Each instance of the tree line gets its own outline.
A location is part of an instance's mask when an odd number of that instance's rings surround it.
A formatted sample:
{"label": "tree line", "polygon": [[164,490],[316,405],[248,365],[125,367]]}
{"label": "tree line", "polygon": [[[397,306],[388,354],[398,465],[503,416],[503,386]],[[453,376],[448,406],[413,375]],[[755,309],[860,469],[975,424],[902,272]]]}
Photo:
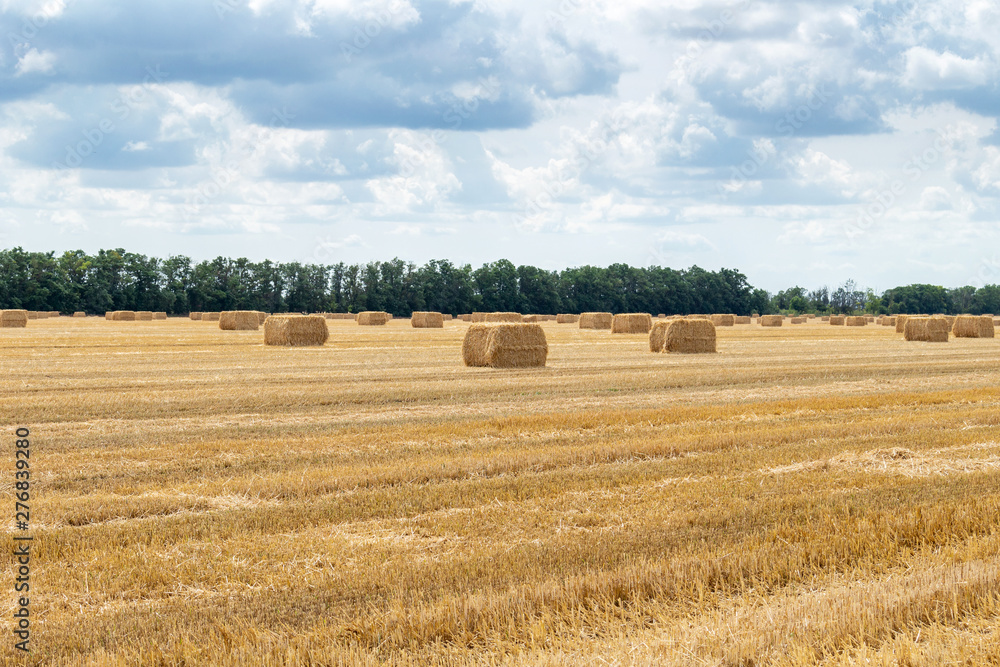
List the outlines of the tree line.
{"label": "tree line", "polygon": [[437,259],[420,266],[397,258],[389,261],[326,265],[219,257],[197,263],[182,254],[161,259],[114,248],[89,254],[81,250],[63,252],[28,252],[19,247],[0,251],[0,307],[100,314],[110,310],[149,310],[181,315],[191,311],[258,310],[266,312],[355,312],[380,309],[403,317],[418,309],[454,314],[478,311],[510,311],[541,314],[596,311],[682,314],[703,313],[870,313],[1000,313],[1000,287],[947,289],[928,285],[900,287],[879,294],[857,288],[851,280],[833,291],[823,288],[811,292],[797,286],[773,295],[750,284],[744,274],[732,269],[711,271],[695,266],[683,270],[615,264],[607,267],[583,266],[555,272],[501,260],[475,268]]}

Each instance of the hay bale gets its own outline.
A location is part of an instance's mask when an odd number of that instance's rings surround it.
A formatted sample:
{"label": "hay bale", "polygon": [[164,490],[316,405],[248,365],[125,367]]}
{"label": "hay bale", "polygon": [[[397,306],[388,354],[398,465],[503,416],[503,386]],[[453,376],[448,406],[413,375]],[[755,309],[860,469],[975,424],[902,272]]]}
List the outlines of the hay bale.
{"label": "hay bale", "polygon": [[851,316],[845,318],[845,325],[849,327],[862,327],[866,326],[869,322],[868,318],[861,316]]}
{"label": "hay bale", "polygon": [[87,317],[86,312],[82,311],[77,311],[73,313],[73,317],[76,318],[83,318]]}
{"label": "hay bale", "polygon": [[726,327],[735,326],[737,316],[729,314],[718,314],[711,316],[710,321],[717,327],[724,326]]}
{"label": "hay bale", "polygon": [[992,315],[985,315],[978,318],[980,330],[979,338],[995,338],[995,329]]}
{"label": "hay bale", "polygon": [[613,316],[611,333],[636,334],[648,334],[652,326],[652,318],[650,314],[646,313],[634,313],[630,314],[618,314]]}
{"label": "hay bale", "polygon": [[824,316],[820,318],[821,323],[822,322],[827,323],[830,321],[830,316]]}
{"label": "hay bale", "polygon": [[167,320],[167,313],[160,311],[154,311],[152,320]]}
{"label": "hay bale", "polygon": [[751,317],[747,316],[736,316],[734,320],[734,325],[748,325],[752,323]]}
{"label": "hay bale", "polygon": [[795,317],[791,318],[790,323],[794,325],[797,324],[804,324],[808,322],[808,319],[804,317]]}
{"label": "hay bale", "polygon": [[588,312],[581,314],[578,321],[578,325],[580,329],[608,330],[612,329],[614,316],[610,313],[602,312]]}
{"label": "hay bale", "polygon": [[649,341],[651,351],[656,352],[694,354],[715,353],[717,349],[716,327],[711,320],[699,319],[678,319],[667,322],[657,322],[651,331]]}
{"label": "hay bale", "polygon": [[522,316],[520,313],[512,312],[493,312],[491,313],[486,313],[485,316],[484,322],[493,323],[522,323]]}
{"label": "hay bale", "polygon": [[904,332],[904,337],[907,341],[930,342],[948,342],[949,336],[948,320],[944,317],[907,317]]}
{"label": "hay bale", "polygon": [[766,315],[760,317],[759,322],[762,327],[782,327],[784,318],[780,315]]}
{"label": "hay bale", "polygon": [[411,326],[414,328],[443,328],[444,324],[444,318],[441,313],[432,311],[421,311],[417,312],[413,312],[411,316]]}
{"label": "hay bale", "polygon": [[963,315],[957,317],[952,327],[952,332],[956,338],[980,338],[980,317],[968,315]]}
{"label": "hay bale", "polygon": [[449,321],[453,321],[454,318],[453,315],[446,313],[442,315],[443,319],[445,322]]}
{"label": "hay bale", "polygon": [[846,316],[831,316],[828,323],[832,326],[844,326],[846,323]]}
{"label": "hay bale", "polygon": [[203,312],[201,318],[202,321],[215,322],[219,321],[221,317],[221,312]]}
{"label": "hay bale", "polygon": [[280,346],[300,346],[323,345],[329,337],[329,333],[325,317],[317,315],[306,315],[291,314],[287,315],[271,315],[264,322],[264,339],[265,345]]}
{"label": "hay bale", "polygon": [[136,321],[137,315],[135,311],[115,311],[113,314],[113,321]]}
{"label": "hay bale", "polygon": [[523,315],[521,321],[524,323],[536,323],[540,321],[545,321],[543,317],[536,315]]}
{"label": "hay bale", "polygon": [[47,319],[51,316],[50,315],[49,311],[38,311],[36,314],[36,319]]}
{"label": "hay bale", "polygon": [[897,315],[895,319],[895,333],[905,333],[905,329],[906,321],[910,316],[904,315]]}
{"label": "hay bale", "polygon": [[136,321],[153,321],[153,311],[136,311]]}
{"label": "hay bale", "polygon": [[463,342],[463,361],[468,366],[505,368],[544,367],[546,362],[548,349],[544,331],[539,324],[525,323],[473,323],[466,332]]}
{"label": "hay bale", "polygon": [[200,312],[190,312],[189,315],[190,320],[195,321],[201,321],[203,312],[198,311]]}
{"label": "hay bale", "polygon": [[269,315],[267,313],[260,311],[255,311],[257,315],[258,321],[258,325],[261,326],[263,325]]}
{"label": "hay bale", "polygon": [[361,326],[378,326],[387,324],[389,320],[388,313],[381,311],[365,311],[358,313],[357,324]]}
{"label": "hay bale", "polygon": [[105,314],[105,320],[110,321],[114,319],[114,312],[116,311],[107,311]]}
{"label": "hay bale", "polygon": [[257,331],[259,328],[259,319],[257,311],[224,311],[220,313],[219,326],[220,330],[233,331]]}
{"label": "hay bale", "polygon": [[28,322],[29,314],[27,310],[19,309],[0,310],[0,328],[25,328]]}
{"label": "hay bale", "polygon": [[558,314],[555,321],[559,324],[574,324],[578,323],[580,315],[570,314]]}

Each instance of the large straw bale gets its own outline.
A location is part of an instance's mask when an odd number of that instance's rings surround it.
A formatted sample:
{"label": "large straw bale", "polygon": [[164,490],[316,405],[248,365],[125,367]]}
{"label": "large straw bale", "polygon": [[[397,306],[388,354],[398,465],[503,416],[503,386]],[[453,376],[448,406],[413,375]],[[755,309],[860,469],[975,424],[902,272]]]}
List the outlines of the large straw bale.
{"label": "large straw bale", "polygon": [[135,311],[124,311],[115,311],[113,314],[113,320],[118,321],[136,321],[137,315]]}
{"label": "large straw bale", "polygon": [[648,313],[633,313],[629,314],[620,314],[614,315],[612,322],[612,333],[635,334],[648,334],[652,326],[652,316]]}
{"label": "large straw bale", "polygon": [[329,333],[325,318],[318,315],[306,315],[291,314],[287,315],[271,315],[264,322],[264,339],[265,345],[296,346],[323,345],[329,337]]}
{"label": "large straw bale", "polygon": [[481,366],[499,368],[541,367],[546,363],[548,348],[544,331],[540,325],[529,323],[473,323],[466,332],[463,342],[463,360],[467,366]]}
{"label": "large straw bale", "polygon": [[203,321],[214,322],[218,322],[221,318],[221,312],[203,312],[201,319]]}
{"label": "large straw bale", "polygon": [[935,342],[948,342],[949,336],[948,320],[944,317],[907,317],[904,330],[904,338],[908,341]]}
{"label": "large straw bale", "polygon": [[227,331],[234,331],[238,330],[255,331],[259,329],[259,321],[258,312],[247,310],[245,311],[221,311],[219,321],[219,329]]}
{"label": "large straw bale", "polygon": [[869,322],[868,318],[863,316],[850,316],[845,318],[845,325],[849,327],[862,327],[866,326]]}
{"label": "large straw bale", "polygon": [[153,311],[136,311],[136,321],[153,321]]}
{"label": "large straw bale", "polygon": [[441,313],[432,311],[418,311],[411,314],[411,326],[414,328],[443,328],[444,324],[444,318]]}
{"label": "large straw bale", "polygon": [[751,317],[747,316],[736,316],[734,321],[734,325],[747,325],[752,323]]}
{"label": "large straw bale", "polygon": [[980,330],[979,338],[995,338],[995,329],[992,316],[988,315],[985,315],[978,318]]}
{"label": "large straw bale", "polygon": [[580,315],[570,314],[558,314],[556,320],[556,322],[560,324],[574,324],[578,323]]}
{"label": "large straw bale", "polygon": [[980,325],[978,316],[967,315],[957,316],[952,328],[952,332],[956,338],[980,338]]}
{"label": "large straw bale", "polygon": [[487,313],[477,311],[470,314],[468,322],[477,323],[482,323],[486,322],[486,317]]}
{"label": "large straw bale", "polygon": [[731,314],[716,314],[711,316],[710,321],[717,327],[723,326],[728,327],[735,325],[736,316]]}
{"label": "large straw bale", "polygon": [[365,311],[358,313],[357,324],[361,326],[378,326],[387,324],[389,320],[388,313],[381,311]]}
{"label": "large straw bale", "polygon": [[203,313],[199,311],[193,311],[189,313],[189,319],[193,321],[201,321],[202,315]]}
{"label": "large straw bale", "polygon": [[580,315],[578,323],[580,329],[587,329],[608,330],[612,329],[614,317],[611,313],[601,312],[587,312]]}
{"label": "large straw bale", "polygon": [[520,313],[512,312],[492,312],[485,314],[485,322],[492,323],[522,323],[522,316]]}
{"label": "large straw bale", "polygon": [[835,326],[844,326],[846,323],[846,316],[831,316],[829,322],[830,325]]}
{"label": "large straw bale", "polygon": [[154,311],[152,320],[166,320],[168,319],[166,311]]}
{"label": "large straw bale", "polygon": [[760,317],[759,322],[762,327],[782,327],[784,318],[780,315],[765,315]]}
{"label": "large straw bale", "polygon": [[0,328],[24,328],[27,326],[29,315],[27,310],[19,309],[10,309],[6,310],[0,310]]}
{"label": "large straw bale", "polygon": [[657,322],[651,331],[649,341],[651,351],[658,352],[698,354],[716,352],[716,327],[710,320],[700,319],[677,319],[667,322]]}
{"label": "large straw bale", "polygon": [[905,329],[906,321],[910,316],[906,315],[897,315],[895,319],[895,333],[905,333]]}

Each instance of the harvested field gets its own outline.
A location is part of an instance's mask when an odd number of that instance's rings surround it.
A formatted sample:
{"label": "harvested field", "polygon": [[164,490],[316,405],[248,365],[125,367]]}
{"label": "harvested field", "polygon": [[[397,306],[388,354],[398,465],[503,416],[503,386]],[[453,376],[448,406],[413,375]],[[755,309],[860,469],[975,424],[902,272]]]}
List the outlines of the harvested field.
{"label": "harvested field", "polygon": [[[647,339],[608,335],[542,322],[549,349],[545,368],[468,368],[461,358],[466,325],[417,331],[404,318],[376,328],[320,318],[333,334],[324,347],[264,347],[260,332],[224,332],[174,317],[151,327],[94,318],[60,317],[1,331],[0,372],[18,381],[0,386],[9,424],[31,428],[33,485],[32,664],[47,665],[516,665],[711,665],[996,664],[1000,651],[996,601],[1000,588],[1000,341],[956,338],[947,345],[913,345],[884,327],[720,327],[717,355],[650,354]],[[13,567],[0,572],[0,587],[13,592]],[[12,475],[0,479],[4,498],[12,498]],[[0,627],[9,638],[13,622],[8,612]]]}

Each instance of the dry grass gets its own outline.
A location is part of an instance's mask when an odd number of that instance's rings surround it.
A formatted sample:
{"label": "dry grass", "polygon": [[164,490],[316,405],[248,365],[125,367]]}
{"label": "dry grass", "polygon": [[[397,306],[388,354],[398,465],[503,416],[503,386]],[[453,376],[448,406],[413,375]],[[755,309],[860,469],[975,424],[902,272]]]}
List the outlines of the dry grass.
{"label": "dry grass", "polygon": [[[630,665],[997,664],[1000,656],[1000,387],[1000,346],[995,339],[958,339],[941,346],[908,344],[886,327],[722,328],[716,355],[652,355],[645,340],[543,323],[550,351],[545,369],[467,369],[459,352],[467,324],[415,332],[406,319],[371,328],[334,320],[326,347],[264,348],[259,332],[222,332],[173,318],[154,327],[63,316],[3,331],[1,393],[9,426],[28,425],[33,433],[35,551],[33,665]],[[0,589],[12,592],[12,568],[2,568]],[[10,499],[12,478],[0,478],[0,494]],[[0,627],[10,637],[9,612]]]}

